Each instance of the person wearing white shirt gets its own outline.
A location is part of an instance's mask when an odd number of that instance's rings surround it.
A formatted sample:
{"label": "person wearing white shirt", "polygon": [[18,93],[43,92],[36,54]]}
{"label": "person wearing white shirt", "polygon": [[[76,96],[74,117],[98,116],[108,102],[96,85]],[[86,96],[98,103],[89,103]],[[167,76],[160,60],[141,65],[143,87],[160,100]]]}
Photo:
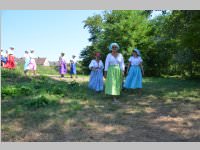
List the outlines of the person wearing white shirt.
{"label": "person wearing white shirt", "polygon": [[116,98],[116,96],[119,96],[122,89],[122,80],[124,73],[125,67],[124,63],[124,59],[121,53],[119,53],[119,48],[120,48],[118,44],[116,43],[111,43],[109,47],[109,50],[112,52],[108,54],[106,58],[105,65],[104,76],[106,80],[105,83],[105,94],[111,95],[113,96],[113,100],[114,102],[118,102]]}
{"label": "person wearing white shirt", "polygon": [[103,72],[104,66],[102,60],[100,60],[100,54],[98,51],[95,55],[96,59],[93,59],[89,65],[89,69],[91,70],[89,82],[88,87],[91,89],[97,91],[95,92],[99,92],[103,91]]}
{"label": "person wearing white shirt", "polygon": [[144,72],[142,64],[143,61],[140,55],[140,51],[138,49],[134,49],[133,52],[132,56],[129,59],[128,69],[127,70],[128,74],[125,81],[124,86],[125,88],[130,89],[138,89],[138,95],[141,96],[142,82],[142,75],[144,75]]}
{"label": "person wearing white shirt", "polygon": [[66,60],[64,56],[66,54],[62,53],[61,52],[61,56],[59,58],[59,66],[60,64],[59,68],[59,72],[61,76],[61,78],[64,77],[64,76],[67,72],[67,64]]}
{"label": "person wearing white shirt", "polygon": [[73,55],[71,60],[70,61],[70,71],[71,79],[73,74],[76,76],[77,79],[76,65],[77,63],[76,57],[77,56]]}
{"label": "person wearing white shirt", "polygon": [[32,70],[33,74],[36,75],[36,71],[37,67],[35,59],[34,50],[30,50],[30,55],[29,53],[30,58],[29,69]]}
{"label": "person wearing white shirt", "polygon": [[27,75],[27,73],[29,69],[30,59],[29,52],[27,51],[26,50],[24,56],[25,60],[24,67],[24,73],[26,77]]}

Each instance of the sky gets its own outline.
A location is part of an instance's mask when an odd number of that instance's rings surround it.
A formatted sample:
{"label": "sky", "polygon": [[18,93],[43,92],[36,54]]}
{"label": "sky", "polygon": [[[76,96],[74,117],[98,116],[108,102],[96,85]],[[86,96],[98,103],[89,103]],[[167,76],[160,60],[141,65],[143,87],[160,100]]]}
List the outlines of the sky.
{"label": "sky", "polygon": [[[24,51],[26,50],[35,49],[35,57],[46,57],[50,61],[57,61],[59,57],[61,52],[64,52],[66,58],[68,62],[72,55],[79,57],[81,51],[87,46],[91,44],[88,40],[90,36],[87,28],[84,29],[84,25],[83,21],[87,19],[90,16],[97,14],[102,14],[104,10],[5,10],[1,12],[1,48],[5,50],[12,46],[15,48],[15,56],[19,58],[24,56]],[[159,14],[159,12],[154,12],[153,16]]]}
{"label": "sky", "polygon": [[104,11],[100,10],[8,10],[2,11],[1,42],[1,48],[5,50],[12,46],[15,47],[15,57],[24,57],[24,50],[35,49],[35,57],[47,57],[49,61],[54,61],[58,60],[61,52],[64,52],[68,61],[74,53],[78,57],[82,49],[88,45],[90,45],[88,39],[90,35],[87,28],[85,30],[83,27],[84,25],[83,20],[88,19],[86,18],[95,14],[100,14]]}

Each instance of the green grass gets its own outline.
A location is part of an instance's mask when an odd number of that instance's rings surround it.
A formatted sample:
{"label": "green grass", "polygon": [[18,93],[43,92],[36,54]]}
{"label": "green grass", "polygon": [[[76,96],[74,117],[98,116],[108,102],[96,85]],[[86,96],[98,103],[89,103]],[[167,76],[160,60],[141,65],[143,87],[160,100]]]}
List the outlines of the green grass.
{"label": "green grass", "polygon": [[[59,75],[59,67],[57,66],[47,66],[37,65],[37,74],[42,75]],[[16,70],[22,74],[23,74],[23,70],[24,68],[23,64],[18,64]],[[78,64],[77,66],[77,74],[82,75],[82,73],[83,75],[82,70],[79,66]],[[68,65],[68,75],[70,71],[70,68]]]}
{"label": "green grass", "polygon": [[[187,116],[191,115],[200,109],[200,87],[199,80],[185,80],[173,78],[155,78],[145,77],[143,83],[143,96],[139,98],[135,91],[124,91],[119,98],[121,104],[118,105],[112,104],[112,98],[102,93],[97,94],[87,88],[88,82],[80,80],[56,80],[46,75],[28,78],[24,78],[23,73],[18,67],[16,70],[10,70],[2,69],[1,99],[2,121],[2,141],[120,141],[121,137],[126,137],[124,141],[153,141],[151,140],[159,141],[194,140],[199,140],[200,135],[194,136],[195,130],[199,129],[198,120],[187,120]],[[167,115],[185,118],[186,123],[192,122],[191,133],[188,139],[184,133],[172,133],[168,134],[170,130],[165,133],[161,128],[154,129],[155,127],[150,126],[152,120],[153,120],[161,115]],[[162,134],[166,139],[160,139],[160,136],[146,138],[145,133],[151,133],[151,130],[159,131],[158,135]],[[123,128],[128,129],[132,129],[135,131],[123,132],[123,135],[117,133]],[[108,133],[106,132],[107,128],[102,129],[107,126],[112,126],[114,129]],[[97,123],[96,127],[94,127],[89,123]],[[130,138],[131,135],[138,135],[134,138]],[[81,77],[89,79],[86,75]],[[146,110],[154,110],[154,112],[149,112]],[[154,132],[152,136],[158,133]],[[97,138],[91,138],[92,135]],[[42,73],[47,72],[43,70]]]}

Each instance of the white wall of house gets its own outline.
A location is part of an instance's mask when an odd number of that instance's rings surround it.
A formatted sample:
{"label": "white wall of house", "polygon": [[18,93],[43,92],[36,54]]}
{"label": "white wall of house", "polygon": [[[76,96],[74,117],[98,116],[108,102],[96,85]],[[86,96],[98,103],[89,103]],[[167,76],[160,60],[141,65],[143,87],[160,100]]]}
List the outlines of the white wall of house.
{"label": "white wall of house", "polygon": [[46,59],[43,65],[46,66],[50,66],[49,61]]}

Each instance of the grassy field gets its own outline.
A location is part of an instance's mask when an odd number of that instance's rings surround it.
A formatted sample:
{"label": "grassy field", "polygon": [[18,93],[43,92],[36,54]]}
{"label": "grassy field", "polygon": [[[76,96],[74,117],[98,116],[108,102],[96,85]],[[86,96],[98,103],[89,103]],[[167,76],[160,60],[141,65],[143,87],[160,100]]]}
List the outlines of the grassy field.
{"label": "grassy field", "polygon": [[1,133],[2,141],[75,141],[139,141],[143,142],[148,141],[200,141],[200,80],[186,80],[167,78],[155,78],[145,77],[143,83],[143,96],[139,98],[134,91],[123,91],[119,99],[121,104],[112,104],[112,99],[103,93],[97,94],[87,88],[88,80],[88,76],[82,76],[74,80],[68,77],[61,79],[56,76],[46,76],[42,75],[28,78],[24,78],[22,72],[18,69],[14,71],[2,69],[1,72],[2,77],[1,82]]}
{"label": "grassy field", "polygon": [[[37,74],[42,75],[59,75],[59,68],[56,66],[47,66],[37,65]],[[18,73],[22,74],[24,73],[22,73],[24,68],[23,64],[18,64],[17,67],[17,69],[16,69]],[[82,71],[79,65],[77,65],[77,73],[79,74],[83,74],[81,73]],[[68,66],[68,72],[67,76],[69,76],[70,70],[70,66]],[[27,74],[31,75],[32,73],[30,72]]]}

